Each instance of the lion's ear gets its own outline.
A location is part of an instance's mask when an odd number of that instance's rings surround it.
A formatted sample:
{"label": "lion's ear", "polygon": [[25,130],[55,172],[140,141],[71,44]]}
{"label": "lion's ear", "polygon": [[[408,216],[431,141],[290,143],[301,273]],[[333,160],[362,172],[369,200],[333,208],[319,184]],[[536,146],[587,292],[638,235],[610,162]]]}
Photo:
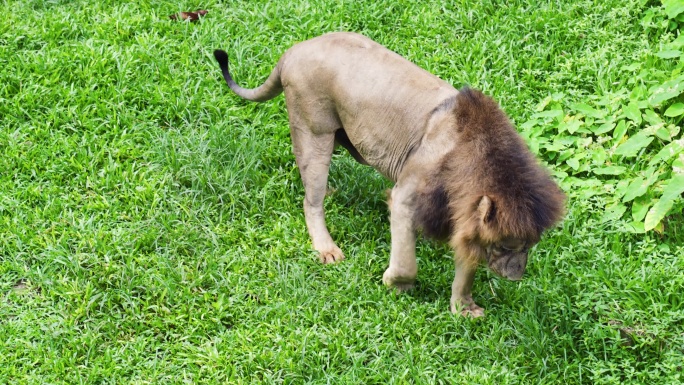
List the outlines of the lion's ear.
{"label": "lion's ear", "polygon": [[484,195],[480,200],[478,207],[478,211],[480,219],[483,224],[490,224],[494,220],[495,214],[495,207],[494,203],[488,196]]}

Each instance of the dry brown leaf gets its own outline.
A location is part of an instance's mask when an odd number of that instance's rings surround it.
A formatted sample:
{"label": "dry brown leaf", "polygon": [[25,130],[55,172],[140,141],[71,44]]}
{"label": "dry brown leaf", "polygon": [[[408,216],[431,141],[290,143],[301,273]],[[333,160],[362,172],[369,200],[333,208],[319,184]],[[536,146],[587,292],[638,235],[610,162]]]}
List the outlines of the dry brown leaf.
{"label": "dry brown leaf", "polygon": [[196,10],[198,11],[190,12],[181,12],[177,14],[173,14],[169,16],[170,19],[175,20],[180,20],[193,22],[197,21],[201,18],[200,17],[204,16],[209,12],[205,10]]}

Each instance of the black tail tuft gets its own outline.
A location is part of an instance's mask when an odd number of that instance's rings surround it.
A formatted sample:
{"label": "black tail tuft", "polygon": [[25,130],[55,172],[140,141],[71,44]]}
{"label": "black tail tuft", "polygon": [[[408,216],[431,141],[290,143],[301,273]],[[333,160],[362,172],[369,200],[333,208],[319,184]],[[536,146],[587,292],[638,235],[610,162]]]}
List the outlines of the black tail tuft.
{"label": "black tail tuft", "polygon": [[228,68],[228,56],[226,52],[222,50],[215,50],[214,52],[214,56],[222,70]]}
{"label": "black tail tuft", "polygon": [[253,89],[246,89],[239,86],[233,79],[229,71],[229,65],[228,54],[222,50],[214,50],[214,56],[220,67],[224,80],[230,89],[239,96],[245,99],[253,101],[264,101],[269,100],[280,94],[284,90],[280,81],[280,69],[278,64],[264,84]]}
{"label": "black tail tuft", "polygon": [[218,62],[224,79],[228,85],[232,89],[235,84],[229,72],[228,64],[229,64],[228,56],[226,52],[222,50],[214,50],[214,57]]}

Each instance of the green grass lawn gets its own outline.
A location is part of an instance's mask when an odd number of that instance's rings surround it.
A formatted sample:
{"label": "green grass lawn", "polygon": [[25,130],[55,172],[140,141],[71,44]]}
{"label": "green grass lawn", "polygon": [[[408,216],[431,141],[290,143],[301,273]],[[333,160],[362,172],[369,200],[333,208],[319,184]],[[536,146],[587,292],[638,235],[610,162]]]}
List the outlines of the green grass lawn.
{"label": "green grass lawn", "polygon": [[[243,101],[229,91],[211,54],[216,47],[228,50],[237,82],[252,88],[264,80],[283,51],[297,42],[331,31],[360,31],[458,87],[467,84],[495,97],[518,126],[529,120],[545,97],[560,93],[571,103],[633,87],[636,79],[628,66],[647,57],[647,52],[679,32],[666,24],[648,29],[643,16],[660,3],[637,0],[514,2],[405,0],[397,1],[123,1],[13,0],[0,2],[0,247],[0,384],[318,383],[343,384],[684,384],[684,236],[681,213],[671,216],[660,232],[629,233],[615,221],[602,220],[607,197],[568,188],[568,217],[535,247],[523,282],[508,282],[483,269],[475,276],[474,299],[488,311],[484,319],[470,320],[449,313],[450,284],[453,278],[452,252],[446,246],[423,240],[418,242],[419,273],[417,290],[400,295],[382,286],[381,276],[388,263],[390,238],[384,192],[391,184],[341,151],[334,156],[326,207],[329,229],[348,258],[338,265],[320,265],[308,239],[302,209],[303,189],[291,149],[284,98],[261,104]],[[207,8],[208,15],[198,23],[170,21],[169,13]]]}

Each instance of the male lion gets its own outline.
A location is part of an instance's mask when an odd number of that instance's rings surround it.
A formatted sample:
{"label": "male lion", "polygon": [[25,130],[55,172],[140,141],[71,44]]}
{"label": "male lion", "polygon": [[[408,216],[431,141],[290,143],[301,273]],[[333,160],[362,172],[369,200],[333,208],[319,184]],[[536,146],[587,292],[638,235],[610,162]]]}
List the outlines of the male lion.
{"label": "male lion", "polygon": [[267,101],[284,91],[288,111],[293,149],[305,189],[304,210],[308,231],[322,263],[333,263],[345,257],[326,229],[323,205],[331,156],[336,144],[343,145],[358,162],[371,166],[396,183],[390,197],[391,252],[389,266],[383,276],[384,284],[403,290],[413,287],[416,278],[415,233],[418,227],[428,236],[447,240],[455,250],[456,271],[450,304],[451,311],[475,317],[484,315],[484,310],[473,302],[471,291],[477,264],[484,260],[495,273],[512,280],[520,280],[526,267],[528,249],[538,242],[543,231],[562,219],[565,196],[535,159],[495,101],[476,90],[465,88],[460,91],[372,40],[355,33],[330,33],[295,45],[284,53],[265,83],[255,89],[245,89],[235,83],[228,70],[228,57],[224,51],[216,50],[214,55],[231,90],[243,98],[254,101]]}

